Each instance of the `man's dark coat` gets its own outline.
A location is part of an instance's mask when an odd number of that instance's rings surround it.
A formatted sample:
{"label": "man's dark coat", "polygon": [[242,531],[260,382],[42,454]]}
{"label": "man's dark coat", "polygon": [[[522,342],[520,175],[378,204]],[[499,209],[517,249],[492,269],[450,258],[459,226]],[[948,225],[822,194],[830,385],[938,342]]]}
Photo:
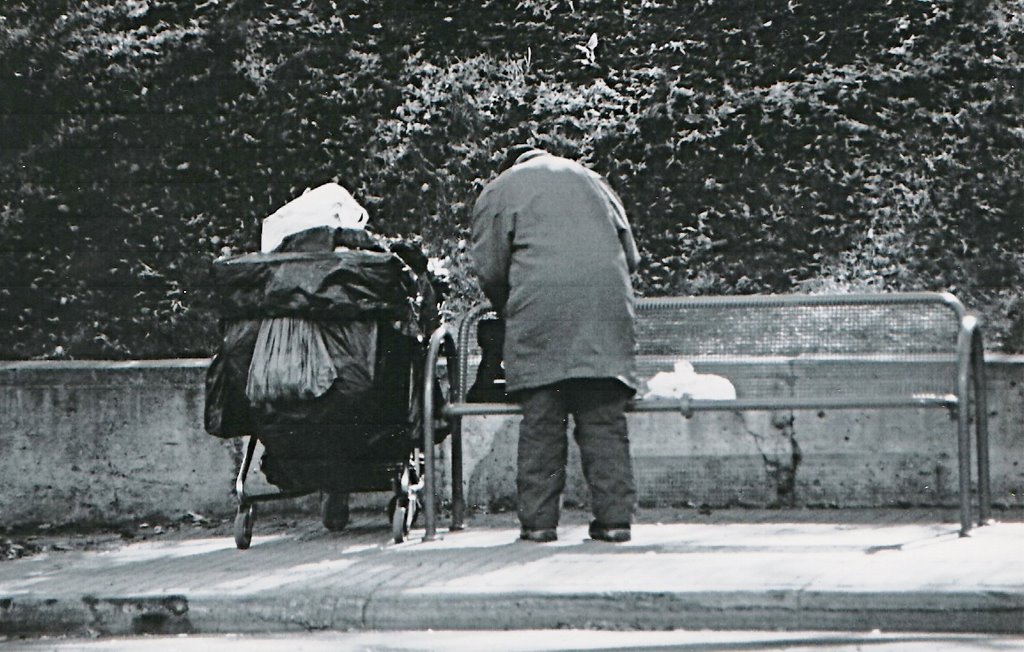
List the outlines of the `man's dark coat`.
{"label": "man's dark coat", "polygon": [[507,392],[537,387],[572,378],[617,378],[636,390],[634,299],[629,276],[636,268],[639,256],[621,201],[601,176],[572,161],[536,150],[520,157],[517,163],[486,185],[474,208],[472,258],[483,292],[507,322],[504,350]]}

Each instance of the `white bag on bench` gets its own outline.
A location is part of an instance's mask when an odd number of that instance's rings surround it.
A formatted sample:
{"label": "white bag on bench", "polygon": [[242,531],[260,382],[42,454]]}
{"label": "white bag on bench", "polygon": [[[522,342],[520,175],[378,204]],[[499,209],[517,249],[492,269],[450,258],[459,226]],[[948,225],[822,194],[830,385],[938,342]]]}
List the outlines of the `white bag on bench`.
{"label": "white bag on bench", "polygon": [[643,397],[644,399],[667,398],[682,398],[685,394],[694,399],[719,400],[731,400],[736,399],[736,391],[734,386],[727,378],[717,375],[696,373],[691,363],[684,361],[676,361],[673,372],[660,372],[647,381],[647,392]]}

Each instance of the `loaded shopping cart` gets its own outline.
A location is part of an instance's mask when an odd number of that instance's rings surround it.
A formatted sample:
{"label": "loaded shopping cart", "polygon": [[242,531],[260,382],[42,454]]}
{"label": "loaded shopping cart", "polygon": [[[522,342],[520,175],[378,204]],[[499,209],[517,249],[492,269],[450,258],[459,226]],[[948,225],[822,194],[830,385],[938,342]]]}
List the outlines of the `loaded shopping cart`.
{"label": "loaded shopping cart", "polygon": [[[347,525],[349,492],[392,490],[387,510],[394,541],[405,540],[419,510],[423,485],[422,406],[426,336],[437,326],[441,287],[428,271],[424,253],[412,242],[374,237],[362,230],[320,227],[290,236],[273,252],[217,259],[212,268],[221,321],[221,342],[207,373],[205,423],[207,432],[221,438],[247,438],[235,484],[238,506],[233,529],[237,548],[249,548],[258,503],[321,493],[322,522],[329,530],[342,530]],[[260,470],[277,492],[253,494],[245,485],[260,443],[263,448]]]}

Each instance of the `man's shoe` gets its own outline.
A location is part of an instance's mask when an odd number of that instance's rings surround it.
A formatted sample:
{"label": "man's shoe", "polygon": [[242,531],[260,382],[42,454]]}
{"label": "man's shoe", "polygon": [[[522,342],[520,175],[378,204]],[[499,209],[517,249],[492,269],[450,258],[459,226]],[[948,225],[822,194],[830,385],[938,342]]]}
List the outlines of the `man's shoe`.
{"label": "man's shoe", "polygon": [[556,529],[530,529],[522,528],[520,535],[520,539],[532,542],[539,543],[553,542],[557,540],[557,533]]}
{"label": "man's shoe", "polygon": [[589,535],[591,539],[608,542],[617,543],[627,542],[631,540],[631,531],[629,525],[623,526],[604,526],[595,522],[590,524],[589,531]]}

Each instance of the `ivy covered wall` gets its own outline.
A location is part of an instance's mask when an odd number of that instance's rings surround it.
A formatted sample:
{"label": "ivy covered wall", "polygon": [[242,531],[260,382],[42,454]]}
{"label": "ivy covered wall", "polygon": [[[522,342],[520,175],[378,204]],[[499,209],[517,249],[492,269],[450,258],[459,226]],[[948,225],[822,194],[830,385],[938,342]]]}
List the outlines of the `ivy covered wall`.
{"label": "ivy covered wall", "polygon": [[210,262],[218,255],[256,250],[261,219],[309,187],[336,179],[370,211],[372,228],[387,235],[417,235],[451,273],[453,311],[479,296],[468,273],[465,246],[472,202],[510,144],[527,141],[582,160],[609,178],[628,208],[644,257],[636,288],[647,295],[915,289],[952,290],[986,317],[990,348],[1024,351],[1024,89],[1024,0],[895,0],[885,3],[761,0],[658,2],[653,0],[299,1],[46,0],[5,3],[0,10],[0,213],[0,358],[116,358],[209,355],[217,344],[216,313],[208,292]]}

